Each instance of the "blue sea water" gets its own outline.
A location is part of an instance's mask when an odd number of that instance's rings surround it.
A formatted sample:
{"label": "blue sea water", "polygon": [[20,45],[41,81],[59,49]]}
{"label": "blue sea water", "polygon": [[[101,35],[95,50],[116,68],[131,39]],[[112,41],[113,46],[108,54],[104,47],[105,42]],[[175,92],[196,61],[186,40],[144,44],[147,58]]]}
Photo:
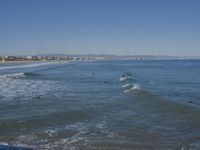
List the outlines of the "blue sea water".
{"label": "blue sea water", "polygon": [[75,62],[34,63],[16,63],[0,64],[0,145],[6,147],[6,145],[20,147],[42,150],[81,149],[105,149],[126,150],[139,149],[137,150],[155,149],[200,150],[200,64],[200,60],[142,60],[140,61],[109,61]]}

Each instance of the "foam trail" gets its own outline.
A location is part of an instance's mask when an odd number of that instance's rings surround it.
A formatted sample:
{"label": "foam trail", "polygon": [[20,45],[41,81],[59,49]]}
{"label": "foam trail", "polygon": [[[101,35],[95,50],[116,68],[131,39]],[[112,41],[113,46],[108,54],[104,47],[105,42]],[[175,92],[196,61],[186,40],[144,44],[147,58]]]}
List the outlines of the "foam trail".
{"label": "foam trail", "polygon": [[[56,89],[61,86],[60,85],[58,86],[55,82],[51,81],[28,79],[25,78],[28,76],[35,76],[39,74],[31,73],[15,73],[11,74],[8,74],[0,75],[0,103],[2,99],[3,100],[12,100],[16,98],[17,97],[21,97],[22,99],[33,98],[36,96],[43,96],[47,94],[50,90],[55,90],[56,87]],[[24,78],[22,81],[21,78]]]}
{"label": "foam trail", "polygon": [[140,90],[140,85],[138,84],[133,84],[133,85],[130,89],[124,90],[124,93],[128,93],[136,90]]}
{"label": "foam trail", "polygon": [[128,83],[124,85],[121,87],[126,88],[130,86],[134,84],[130,84]]}
{"label": "foam trail", "polygon": [[121,76],[120,81],[125,81],[126,79],[126,77],[122,77]]}
{"label": "foam trail", "polygon": [[4,142],[0,142],[0,145],[8,146],[9,144]]}
{"label": "foam trail", "polygon": [[11,78],[19,78],[17,77],[21,78],[19,77],[25,77],[25,74],[23,73],[15,73],[11,74],[8,74],[0,75],[0,79]]}
{"label": "foam trail", "polygon": [[124,76],[126,77],[122,77],[121,76],[120,81],[125,81],[129,79],[133,79],[133,77],[129,76]]}
{"label": "foam trail", "polygon": [[6,74],[0,75],[0,79],[13,78],[21,78],[31,76],[37,76],[41,75],[36,73],[30,72],[26,72],[22,73],[18,73]]}
{"label": "foam trail", "polygon": [[40,63],[30,64],[24,65],[12,66],[0,67],[0,70],[9,69],[23,68],[31,67],[35,67],[45,65],[55,64],[59,62],[49,62],[47,63]]}

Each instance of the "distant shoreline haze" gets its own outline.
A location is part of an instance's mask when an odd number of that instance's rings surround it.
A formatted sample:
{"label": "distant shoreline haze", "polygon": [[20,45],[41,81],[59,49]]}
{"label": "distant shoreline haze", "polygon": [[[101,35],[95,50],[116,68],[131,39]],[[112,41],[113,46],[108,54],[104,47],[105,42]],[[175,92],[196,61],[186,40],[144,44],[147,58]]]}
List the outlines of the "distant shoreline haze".
{"label": "distant shoreline haze", "polygon": [[54,61],[63,60],[61,61],[68,60],[66,61],[75,60],[81,61],[94,60],[136,60],[153,59],[200,59],[200,57],[185,57],[169,56],[165,56],[143,55],[126,55],[122,56],[116,55],[107,55],[103,54],[99,55],[95,54],[82,55],[64,54],[45,54],[41,55],[33,55],[35,56],[30,55],[14,56],[0,56],[0,60],[1,62],[16,61]]}

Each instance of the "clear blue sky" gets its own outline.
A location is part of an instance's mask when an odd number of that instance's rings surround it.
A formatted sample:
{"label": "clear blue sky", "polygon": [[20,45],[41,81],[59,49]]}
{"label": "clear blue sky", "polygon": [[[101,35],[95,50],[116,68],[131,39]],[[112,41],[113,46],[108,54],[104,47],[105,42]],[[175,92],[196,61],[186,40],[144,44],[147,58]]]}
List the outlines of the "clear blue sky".
{"label": "clear blue sky", "polygon": [[127,54],[135,55],[142,54],[162,55],[193,56],[200,56],[200,0],[0,0],[0,55],[10,55],[56,53],[62,53],[85,54],[89,53],[100,54],[116,54],[120,55]]}

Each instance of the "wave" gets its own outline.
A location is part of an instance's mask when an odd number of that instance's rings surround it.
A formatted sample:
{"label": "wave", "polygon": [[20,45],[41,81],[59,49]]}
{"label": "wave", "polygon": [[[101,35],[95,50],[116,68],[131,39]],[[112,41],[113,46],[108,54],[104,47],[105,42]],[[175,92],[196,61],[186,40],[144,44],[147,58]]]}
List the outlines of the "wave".
{"label": "wave", "polygon": [[123,88],[127,88],[131,86],[133,86],[133,84],[128,83],[122,86]]}
{"label": "wave", "polygon": [[18,73],[8,74],[0,75],[0,79],[11,78],[15,78],[13,79],[17,78],[20,78],[34,76],[38,76],[41,74],[30,72],[23,72],[25,73],[21,72],[23,73]]}
{"label": "wave", "polygon": [[124,90],[124,93],[128,93],[133,91],[140,90],[140,85],[138,84],[133,84],[131,87],[131,88]]}
{"label": "wave", "polygon": [[24,76],[40,76],[40,74],[31,72],[26,72],[22,74],[24,74]]}
{"label": "wave", "polygon": [[47,63],[36,63],[32,64],[20,65],[12,66],[0,67],[0,70],[9,69],[23,68],[34,67],[45,65],[47,65],[56,64],[60,62],[49,62]]}
{"label": "wave", "polygon": [[8,146],[9,144],[4,142],[0,142],[0,145]]}
{"label": "wave", "polygon": [[58,88],[62,88],[62,86],[58,83],[53,81],[35,80],[27,80],[25,77],[22,81],[20,78],[16,78],[16,77],[14,78],[5,78],[7,79],[0,78],[0,102],[1,104],[1,100],[6,101],[14,100],[17,98],[26,100],[30,100],[42,98],[44,96],[49,92],[57,90]]}
{"label": "wave", "polygon": [[123,75],[119,80],[125,83],[124,84],[124,85],[121,87],[125,89],[124,92],[125,93],[132,92],[130,91],[140,90],[140,84],[134,82],[137,81],[130,75]]}
{"label": "wave", "polygon": [[33,75],[34,76],[36,76],[40,75],[40,74],[29,72],[25,73],[16,73],[10,74],[0,75],[0,102],[1,104],[1,100],[13,100],[17,98],[24,99],[35,99],[37,98],[45,95],[50,91],[56,90],[56,88],[60,87],[60,85],[53,81],[39,80],[34,79]]}
{"label": "wave", "polygon": [[120,78],[120,81],[125,81],[129,79],[132,79],[133,81],[134,78],[130,76],[124,76]]}
{"label": "wave", "polygon": [[25,77],[24,73],[15,73],[11,74],[8,74],[0,75],[0,79],[11,78],[16,78]]}

